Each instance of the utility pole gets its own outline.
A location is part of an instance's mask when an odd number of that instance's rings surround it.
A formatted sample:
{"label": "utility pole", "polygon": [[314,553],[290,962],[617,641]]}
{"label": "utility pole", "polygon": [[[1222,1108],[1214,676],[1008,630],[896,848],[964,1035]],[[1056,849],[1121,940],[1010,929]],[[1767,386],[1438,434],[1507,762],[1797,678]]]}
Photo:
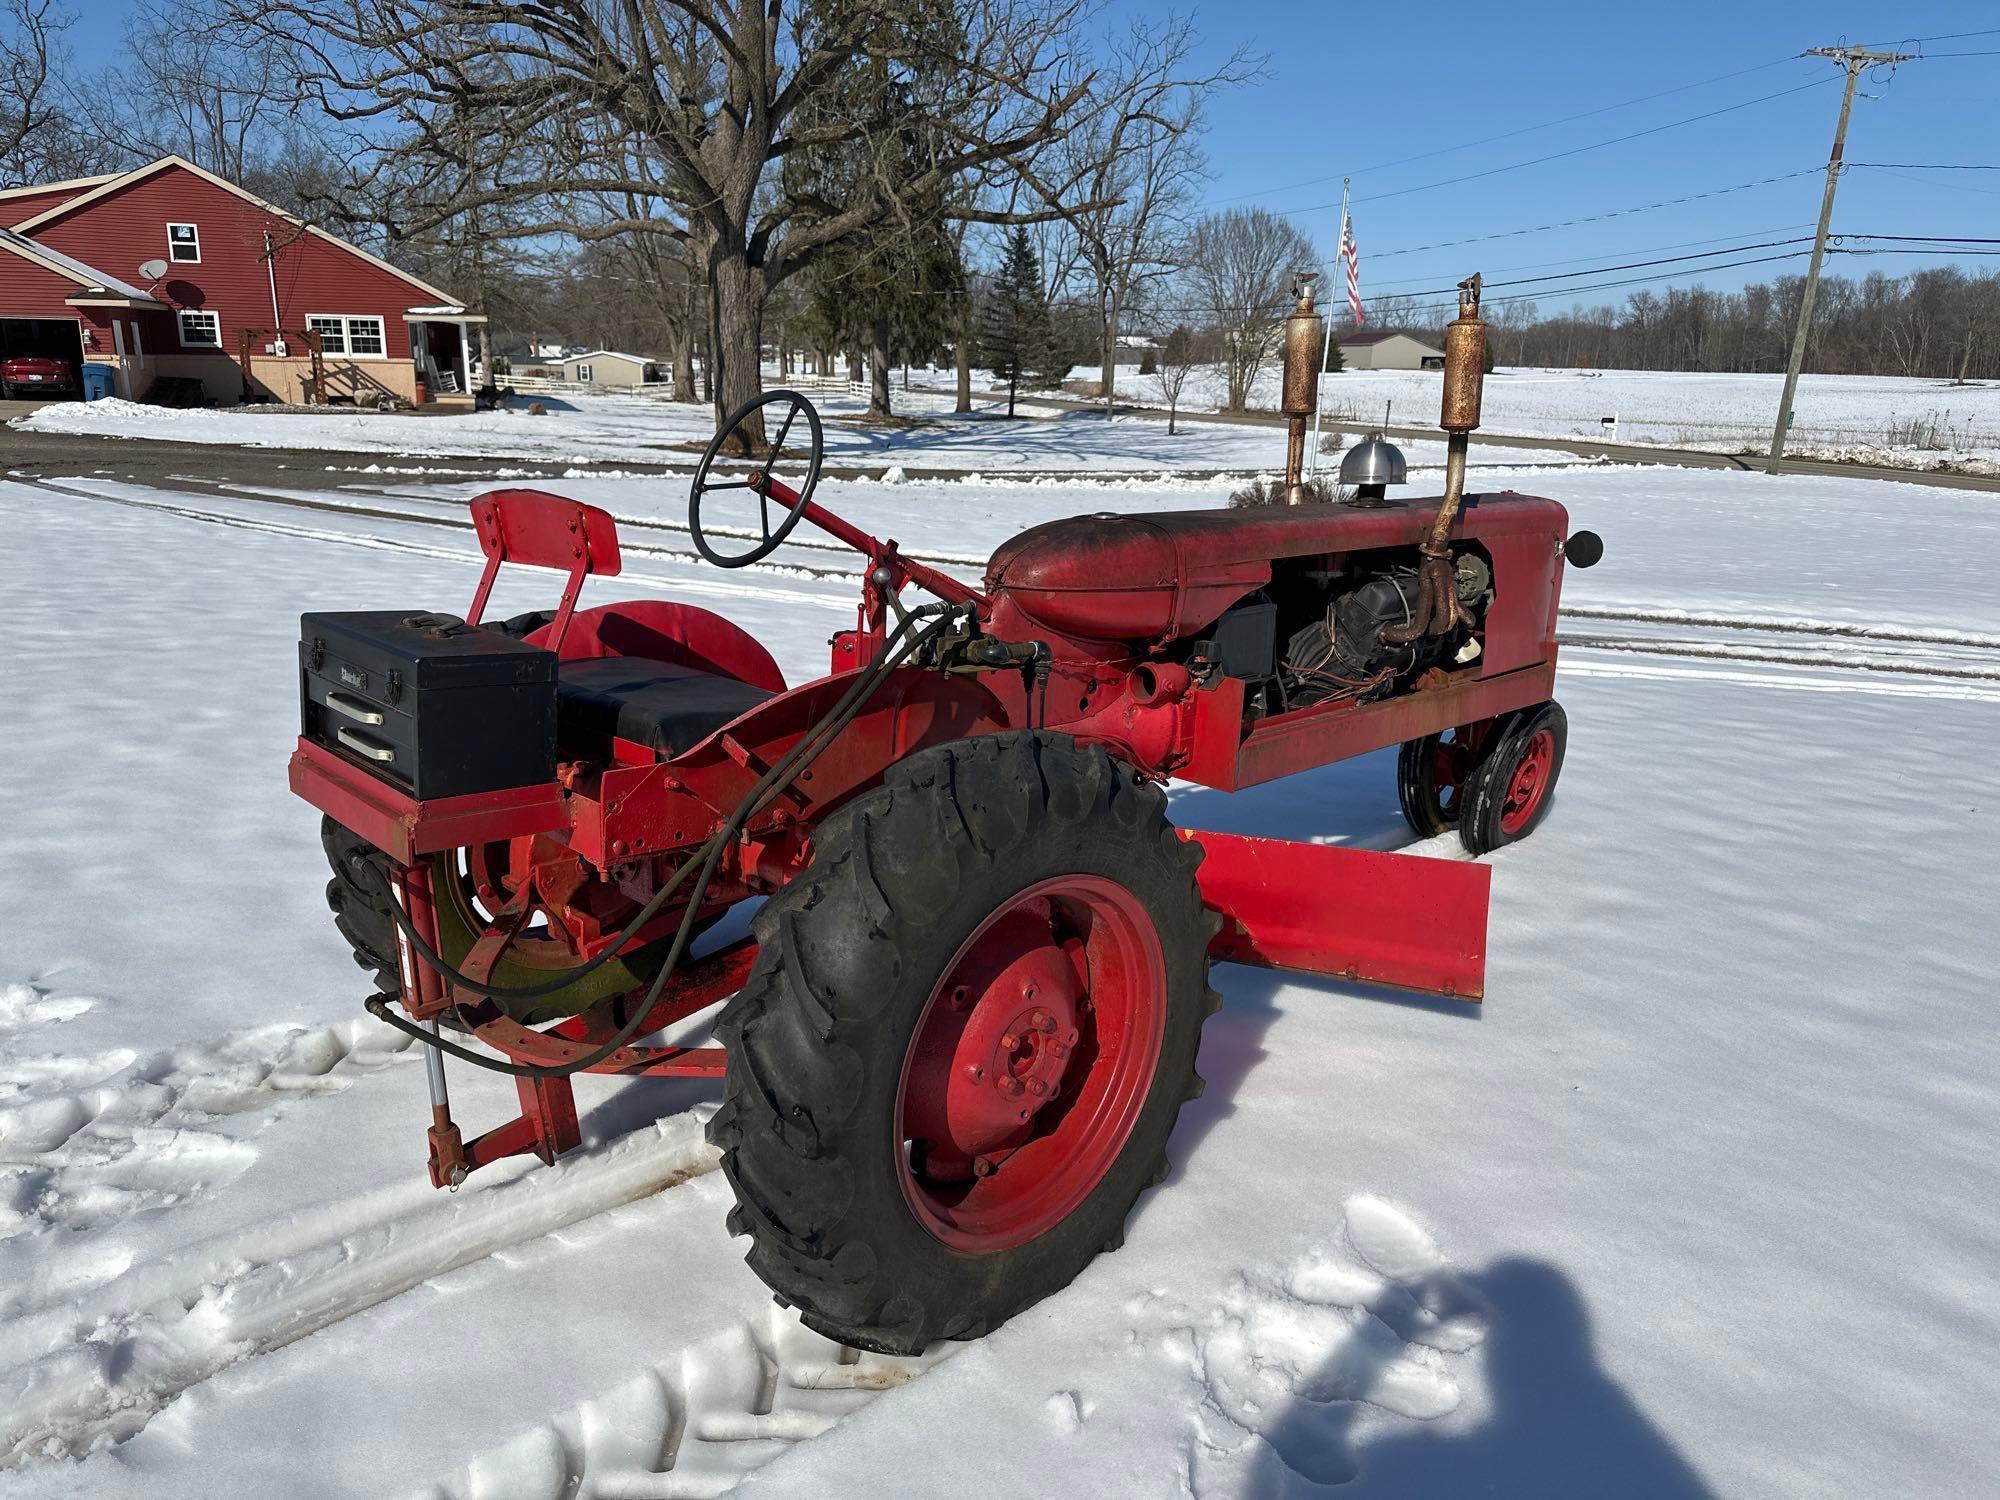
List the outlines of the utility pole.
{"label": "utility pole", "polygon": [[1811,255],[1782,396],[1774,426],[1766,472],[1778,474],[1787,435],[1796,389],[1804,360],[1839,174],[1843,164],[1844,142],[1859,74],[1864,67],[1912,60],[1915,55],[1871,51],[1857,46],[1837,48],[1813,48],[1800,55],[1824,57],[1841,62],[1846,72],[1845,87],[1829,161],[1814,246]]}

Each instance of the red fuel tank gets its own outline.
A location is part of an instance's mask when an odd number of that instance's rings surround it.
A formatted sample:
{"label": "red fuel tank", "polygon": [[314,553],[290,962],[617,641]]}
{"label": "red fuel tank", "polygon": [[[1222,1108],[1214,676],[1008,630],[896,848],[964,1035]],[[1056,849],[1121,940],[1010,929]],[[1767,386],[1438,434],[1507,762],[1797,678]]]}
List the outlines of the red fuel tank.
{"label": "red fuel tank", "polygon": [[[1043,627],[1089,641],[1166,642],[1202,630],[1238,600],[1269,582],[1274,560],[1416,545],[1437,509],[1437,498],[1370,508],[1330,505],[1151,513],[1100,513],[1054,521],[1026,530],[994,552],[986,572],[986,590]],[[1467,497],[1452,535],[1459,538],[1538,533],[1559,541],[1566,531],[1566,512],[1554,501],[1507,492]]]}

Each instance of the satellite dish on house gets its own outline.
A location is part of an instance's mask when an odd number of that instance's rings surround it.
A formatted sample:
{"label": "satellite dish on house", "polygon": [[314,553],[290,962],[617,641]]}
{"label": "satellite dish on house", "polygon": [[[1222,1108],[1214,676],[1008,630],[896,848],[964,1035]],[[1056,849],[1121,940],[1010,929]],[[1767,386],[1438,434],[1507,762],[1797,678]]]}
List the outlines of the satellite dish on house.
{"label": "satellite dish on house", "polygon": [[168,273],[169,267],[166,261],[158,259],[154,259],[142,263],[139,268],[140,275],[150,281],[157,281]]}

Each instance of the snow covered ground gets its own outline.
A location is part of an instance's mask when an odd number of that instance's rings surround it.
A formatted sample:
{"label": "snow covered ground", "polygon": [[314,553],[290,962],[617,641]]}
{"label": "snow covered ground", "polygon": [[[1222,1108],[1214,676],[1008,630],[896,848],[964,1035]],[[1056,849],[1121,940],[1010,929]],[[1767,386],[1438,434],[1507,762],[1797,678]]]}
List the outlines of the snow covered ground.
{"label": "snow covered ground", "polygon": [[[1777,374],[1728,374],[1503,367],[1487,378],[1482,403],[1482,431],[1499,434],[1597,439],[1728,452],[1767,450],[1783,380]],[[1925,466],[1948,462],[1974,472],[2000,472],[2000,382],[1953,383],[1942,379],[1808,374],[1802,376],[1793,408],[1795,419],[1787,451],[1795,456]],[[1388,420],[1422,427],[1437,420],[1441,376],[1438,372],[1346,370],[1323,377],[1321,400],[1326,422],[1351,434]],[[1219,367],[1203,367],[1193,372],[1180,402],[1183,410],[1219,410],[1226,390]],[[1117,386],[1120,400],[1164,407],[1158,377],[1122,368]],[[1258,374],[1249,405],[1273,410],[1278,402],[1279,370],[1273,363]],[[913,375],[941,386],[950,384],[950,370]],[[1072,370],[1075,380],[1097,380],[1096,367]]]}
{"label": "snow covered ground", "polygon": [[[795,1496],[1987,1495],[2000,1489],[2000,1213],[1992,1207],[2000,1040],[1988,1017],[1997,804],[1983,767],[2000,726],[2000,514],[1985,496],[1859,481],[1597,468],[1515,475],[1606,535],[1606,561],[1569,579],[1561,694],[1574,728],[1560,801],[1534,838],[1496,855],[1488,1002],[1476,1013],[1223,965],[1200,1062],[1211,1088],[1183,1114],[1170,1182],[1143,1200],[1124,1249],[988,1339],[903,1362],[839,1350],[773,1307],[721,1225],[729,1197],[699,1132],[714,1093],[698,1084],[584,1085],[586,1148],[553,1168],[505,1166],[446,1196],[423,1182],[421,1063],[357,1008],[366,986],[325,916],[315,816],[285,790],[301,609],[463,605],[477,572],[459,484],[381,483],[347,492],[0,481],[0,581],[11,619],[0,677],[0,1497],[401,1496],[433,1500],[745,1494]],[[690,559],[678,481],[594,478],[565,487],[626,517],[627,574],[590,595],[677,594],[751,620],[794,680],[814,672],[853,595],[852,559],[803,532],[767,566],[725,575]],[[1215,484],[1124,480],[826,485],[828,504],[965,574],[1007,533],[1055,513],[1212,504]],[[1186,824],[1405,848],[1389,757],[1377,755],[1232,797],[1185,788],[1175,813]],[[511,1103],[502,1081],[453,1070],[458,1115],[478,1129]],[[546,603],[547,580],[506,580],[497,609]]]}

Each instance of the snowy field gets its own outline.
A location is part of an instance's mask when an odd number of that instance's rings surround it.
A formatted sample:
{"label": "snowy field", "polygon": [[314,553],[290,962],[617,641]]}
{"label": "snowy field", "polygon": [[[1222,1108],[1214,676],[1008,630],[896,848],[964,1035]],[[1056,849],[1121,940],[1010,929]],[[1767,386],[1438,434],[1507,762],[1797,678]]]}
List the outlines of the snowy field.
{"label": "snowy field", "polygon": [[[212,481],[167,491],[96,479],[0,484],[0,585],[11,611],[0,689],[0,1498],[256,1496],[503,1500],[721,1495],[822,1496],[1988,1496],[2000,1490],[2000,1214],[1992,1191],[2000,1081],[1988,943],[2000,805],[1984,768],[2000,728],[2000,510],[1984,495],[1854,480],[1598,468],[1474,477],[1553,495],[1607,539],[1605,562],[1568,580],[1561,684],[1573,731],[1559,801],[1534,838],[1495,855],[1488,998],[1482,1009],[1392,1000],[1227,965],[1167,1184],[1143,1198],[1124,1248],[991,1337],[905,1362],[839,1350],[774,1307],[722,1227],[729,1196],[699,1130],[715,1094],[700,1084],[581,1085],[586,1147],[552,1169],[510,1163],[443,1195],[424,1182],[422,1063],[358,1008],[367,987],[326,917],[316,815],[286,791],[300,610],[464,605],[478,570],[459,485],[412,480],[296,494]],[[680,480],[596,478],[562,486],[626,518],[627,576],[593,583],[584,601],[662,593],[724,609],[758,630],[794,681],[817,672],[854,599],[854,559],[803,528],[770,565],[726,574],[690,559]],[[1125,479],[825,484],[824,502],[966,576],[1015,528],[1059,513],[1214,504],[1216,484]],[[1386,754],[1232,796],[1182,789],[1174,816],[1187,825],[1408,848]],[[503,1080],[453,1070],[458,1117],[482,1129],[512,1104]],[[498,610],[546,604],[552,579],[505,581]],[[1022,451],[1009,428],[965,467],[993,475]],[[1222,468],[1232,436],[1203,428],[1202,461]]]}
{"label": "snowy field", "polygon": [[[1485,380],[1481,431],[1497,434],[1612,440],[1732,453],[1767,450],[1782,386],[1781,375],[1687,373],[1501,367]],[[1972,472],[2000,472],[2000,381],[1958,385],[1940,379],[1805,374],[1800,380],[1788,452],[1794,456],[1927,466],[1948,462]],[[1346,370],[1322,377],[1321,402],[1327,424],[1356,434],[1385,420],[1424,427],[1437,421],[1441,376],[1438,372]],[[1227,390],[1218,366],[1193,371],[1182,397],[1182,410],[1218,410]],[[1121,368],[1117,388],[1120,401],[1164,407],[1158,377]],[[1273,409],[1278,405],[1280,372],[1274,363],[1258,374],[1249,399],[1252,408]],[[1100,371],[1078,366],[1071,377],[1094,382]],[[939,370],[922,378],[948,386],[952,372]]]}
{"label": "snowy field", "polygon": [[[710,431],[707,408],[647,396],[571,395],[541,397],[545,415],[531,415],[525,396],[513,410],[445,417],[348,411],[168,410],[120,400],[50,404],[16,421],[25,430],[375,455],[376,471],[408,470],[414,460],[464,457],[603,466],[625,462],[691,464]],[[1266,427],[1209,423],[1169,436],[1161,423],[1143,418],[1106,423],[1093,414],[1022,404],[1018,421],[998,421],[1005,404],[977,380],[974,416],[953,416],[950,369],[912,370],[912,388],[893,390],[896,425],[864,423],[866,399],[841,386],[807,392],[826,415],[827,459],[834,465],[985,472],[1214,472],[1281,465],[1283,442]],[[1765,450],[1782,381],[1778,376],[1527,369],[1500,369],[1485,382],[1481,431],[1497,435],[1610,440],[1732,453]],[[2000,474],[2000,382],[1965,385],[1902,377],[1802,376],[1788,453],[1810,457]],[[1434,372],[1346,371],[1323,378],[1324,429],[1352,438],[1383,421],[1426,427],[1436,421],[1441,377]],[[1219,371],[1203,368],[1189,382],[1182,409],[1213,412],[1223,400]],[[1164,407],[1157,378],[1123,370],[1120,401]],[[1275,364],[1259,375],[1251,406],[1275,407],[1279,374]],[[1513,450],[1503,456],[1510,463],[1570,463],[1569,454]],[[1412,463],[1442,463],[1442,445],[1419,441],[1408,450]]]}

